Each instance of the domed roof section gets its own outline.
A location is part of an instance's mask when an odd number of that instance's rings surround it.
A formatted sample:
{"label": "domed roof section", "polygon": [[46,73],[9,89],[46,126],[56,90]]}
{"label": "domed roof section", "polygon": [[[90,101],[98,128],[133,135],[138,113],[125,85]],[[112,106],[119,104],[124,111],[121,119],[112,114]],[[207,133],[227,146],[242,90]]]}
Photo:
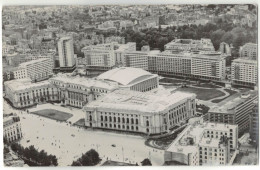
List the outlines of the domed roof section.
{"label": "domed roof section", "polygon": [[108,80],[112,81],[117,82],[122,85],[126,85],[124,86],[131,84],[131,82],[133,82],[137,79],[141,79],[141,77],[153,76],[152,75],[152,74],[142,69],[138,68],[124,67],[119,67],[121,68],[116,68],[108,71],[99,75],[97,78],[99,79]]}

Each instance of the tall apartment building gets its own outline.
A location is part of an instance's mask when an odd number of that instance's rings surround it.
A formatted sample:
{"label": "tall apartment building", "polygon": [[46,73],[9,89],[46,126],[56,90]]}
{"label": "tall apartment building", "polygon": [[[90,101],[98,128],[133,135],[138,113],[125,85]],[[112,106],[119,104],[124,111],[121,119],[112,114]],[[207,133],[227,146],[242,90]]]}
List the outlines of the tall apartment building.
{"label": "tall apartment building", "polygon": [[231,49],[229,45],[230,44],[228,44],[224,42],[220,43],[219,51],[223,54],[226,54],[230,56],[231,54]]}
{"label": "tall apartment building", "polygon": [[237,125],[231,125],[219,123],[198,122],[199,121],[187,126],[177,137],[169,146],[165,151],[164,158],[165,162],[169,162],[174,161],[182,164],[194,166],[205,165],[231,165],[232,163],[231,154],[237,149],[238,145],[238,132]]}
{"label": "tall apartment building", "polygon": [[22,131],[21,127],[20,118],[17,116],[6,116],[8,117],[4,117],[3,122],[3,131],[4,139],[8,142],[12,142],[18,140],[22,138]]}
{"label": "tall apartment building", "polygon": [[253,107],[255,106],[254,102],[258,97],[258,92],[253,90],[248,92],[242,93],[238,93],[231,96],[222,101],[215,106],[211,108],[210,109],[204,119],[210,122],[222,123],[233,124],[237,124],[239,133],[242,133],[249,128],[249,115],[252,111]]}
{"label": "tall apartment building", "polygon": [[126,52],[124,53],[125,61],[125,65],[126,67],[139,68],[146,70],[148,70],[148,59],[147,52],[136,51],[134,52]]}
{"label": "tall apartment building", "polygon": [[248,86],[253,87],[257,85],[258,76],[258,72],[257,61],[255,60],[249,59],[245,59],[239,58],[234,60],[233,59],[231,66],[231,79],[233,84],[237,85]]}
{"label": "tall apartment building", "polygon": [[240,57],[245,58],[254,59],[252,60],[257,60],[257,51],[258,49],[257,44],[251,43],[246,43],[245,45],[241,46],[239,51],[240,55]]}
{"label": "tall apartment building", "polygon": [[147,134],[158,134],[166,132],[171,128],[178,124],[185,121],[191,117],[195,115],[196,106],[195,101],[195,95],[190,93],[177,92],[171,93],[170,91],[166,91],[158,93],[144,93],[135,91],[125,90],[116,90],[111,93],[91,102],[82,109],[86,112],[85,123],[86,127],[99,128],[110,129],[122,131],[126,131],[137,132]]}
{"label": "tall apartment building", "polygon": [[251,113],[249,115],[249,130],[250,138],[253,142],[258,143],[259,141],[259,117],[258,102],[256,101]]}
{"label": "tall apartment building", "polygon": [[167,76],[185,76],[190,77],[191,75],[191,57],[187,55],[183,54],[173,54],[165,52],[163,53],[157,53],[153,54],[149,53],[148,56],[148,70],[151,72],[156,73],[160,75]]}
{"label": "tall apartment building", "polygon": [[153,55],[148,54],[148,70],[157,74],[167,76],[177,76],[201,79],[208,80],[222,81],[225,77],[225,57],[220,54],[204,54],[182,53],[174,54],[167,52],[163,52],[165,53],[160,53]]}
{"label": "tall apartment building", "polygon": [[205,55],[201,54],[196,55],[192,56],[191,61],[191,69],[192,77],[198,78],[201,79],[205,79],[221,81],[221,80],[225,79],[225,72],[226,62],[225,57],[221,55],[209,54]]}
{"label": "tall apartment building", "polygon": [[67,71],[69,72],[74,70],[76,66],[76,60],[74,55],[73,40],[71,37],[62,37],[58,42],[58,50],[59,56],[60,70],[65,72]]}
{"label": "tall apartment building", "polygon": [[202,38],[201,40],[185,39],[175,39],[164,46],[165,51],[167,51],[173,53],[177,53],[181,51],[215,51],[214,47],[210,39],[208,39]]}

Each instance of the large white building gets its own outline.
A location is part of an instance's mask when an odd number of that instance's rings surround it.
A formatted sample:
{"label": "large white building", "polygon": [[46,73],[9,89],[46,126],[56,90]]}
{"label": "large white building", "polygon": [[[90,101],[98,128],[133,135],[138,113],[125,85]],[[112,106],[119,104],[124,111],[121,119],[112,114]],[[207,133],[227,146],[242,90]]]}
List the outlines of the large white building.
{"label": "large white building", "polygon": [[58,42],[58,50],[59,56],[60,70],[63,71],[73,71],[75,69],[76,63],[75,55],[74,54],[73,41],[72,37],[62,37]]}
{"label": "large white building", "polygon": [[239,51],[240,55],[240,57],[252,59],[257,60],[257,51],[258,49],[257,44],[251,43],[246,43],[245,45],[241,46]]}
{"label": "large white building", "polygon": [[60,94],[59,89],[56,88],[52,86],[48,80],[43,81],[35,83],[32,83],[31,79],[27,78],[23,79],[7,81],[5,83],[5,98],[10,101],[13,106],[17,108],[23,108],[35,105],[42,102],[49,101],[60,101]]}
{"label": "large white building", "polygon": [[234,84],[253,87],[257,85],[258,77],[258,68],[257,61],[255,60],[249,59],[239,58],[234,60],[233,59],[231,66],[231,75],[232,83]]}
{"label": "large white building", "polygon": [[119,67],[108,71],[104,73],[103,73],[97,77],[98,79],[103,80],[114,82],[118,83],[121,89],[122,88],[137,91],[145,92],[157,88],[159,84],[158,75],[154,74],[152,74],[142,69],[138,68],[123,67]]}
{"label": "large white building", "polygon": [[166,132],[171,128],[185,121],[191,117],[195,115],[196,106],[195,99],[196,98],[195,94],[179,92],[162,91],[157,93],[145,93],[134,91],[120,89],[122,90],[117,90],[96,100],[91,102],[82,109],[86,112],[85,125],[88,127],[110,129],[122,131],[126,131],[137,132],[147,134],[158,134]]}
{"label": "large white building", "polygon": [[61,100],[63,104],[81,108],[82,107],[89,102],[93,100],[95,100],[103,94],[109,93],[113,91],[118,88],[118,83],[114,82],[107,81],[88,78],[84,77],[74,76],[70,76],[63,74],[59,74],[59,75],[50,79],[50,83],[56,88],[60,91],[60,100]]}
{"label": "large white building", "polygon": [[111,42],[113,43],[101,44],[95,45],[83,48],[82,51],[84,54],[88,68],[98,69],[105,70],[111,69],[114,66],[119,64],[123,64],[124,66],[125,60],[124,53],[127,51],[136,51],[136,43],[119,44],[116,42]]}
{"label": "large white building", "polygon": [[201,40],[185,39],[175,39],[171,42],[167,43],[164,47],[165,51],[170,51],[168,52],[174,53],[182,51],[215,51],[214,47],[210,39],[208,39],[202,38]]}
{"label": "large white building", "polygon": [[187,126],[177,137],[169,147],[165,150],[165,154],[164,156],[165,162],[169,162],[174,161],[182,164],[195,166],[204,165],[232,165],[231,158],[238,146],[238,130],[237,125],[233,125],[217,123],[213,123],[203,122],[198,121]]}
{"label": "large white building", "polygon": [[20,118],[17,116],[8,116],[3,118],[3,131],[4,139],[8,142],[12,142],[18,140],[22,138],[22,131],[21,127]]}

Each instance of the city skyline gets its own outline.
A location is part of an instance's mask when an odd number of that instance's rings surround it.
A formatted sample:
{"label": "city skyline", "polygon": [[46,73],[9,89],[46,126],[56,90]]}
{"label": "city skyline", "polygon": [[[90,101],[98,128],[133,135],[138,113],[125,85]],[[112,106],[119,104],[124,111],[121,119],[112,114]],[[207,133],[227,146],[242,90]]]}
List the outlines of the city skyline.
{"label": "city skyline", "polygon": [[259,165],[259,143],[258,83],[257,4],[180,4],[136,5],[85,5],[3,6],[2,13],[3,116],[4,165],[20,167],[29,166],[197,166]]}

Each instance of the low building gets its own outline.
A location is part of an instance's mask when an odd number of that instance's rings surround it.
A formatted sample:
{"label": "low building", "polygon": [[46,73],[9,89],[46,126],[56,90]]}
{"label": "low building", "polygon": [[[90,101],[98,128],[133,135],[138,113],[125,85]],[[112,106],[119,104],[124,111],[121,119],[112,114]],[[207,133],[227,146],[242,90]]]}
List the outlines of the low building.
{"label": "low building", "polygon": [[202,122],[199,121],[187,126],[177,137],[169,146],[165,151],[164,158],[165,162],[169,162],[173,161],[181,163],[187,165],[195,166],[204,165],[230,165],[231,155],[238,147],[238,129],[237,125],[231,125],[220,123],[214,123]]}
{"label": "low building", "polygon": [[250,87],[253,87],[257,85],[258,77],[258,69],[257,62],[256,60],[239,58],[234,60],[233,59],[231,66],[231,76],[232,84],[234,85],[238,85]]}
{"label": "low building", "polygon": [[7,81],[4,83],[5,87],[5,95],[4,97],[16,108],[23,108],[32,106],[42,102],[49,101],[59,101],[60,99],[60,93],[57,88],[53,87],[48,80],[35,83],[32,83],[31,79],[27,78],[23,79],[22,79]]}
{"label": "low building", "polygon": [[238,129],[239,133],[243,133],[244,131],[249,129],[249,114],[251,113],[254,106],[254,102],[258,97],[258,91],[252,91],[254,90],[243,93],[238,93],[231,96],[222,101],[215,106],[210,108],[210,109],[204,119],[210,122],[223,123],[230,124],[234,124],[238,125]]}
{"label": "low building", "polygon": [[144,93],[135,91],[127,90],[115,90],[115,91],[96,100],[91,102],[82,109],[86,112],[85,123],[86,127],[99,128],[110,129],[114,130],[135,132],[147,134],[158,134],[168,132],[169,129],[185,121],[191,117],[195,115],[196,106],[195,101],[195,94],[179,92],[172,93],[168,91],[163,91],[166,93]]}
{"label": "low building", "polygon": [[17,116],[6,116],[8,117],[4,117],[3,128],[3,132],[4,138],[7,142],[11,142],[16,141],[22,138],[22,131],[21,127],[20,118]]}
{"label": "low building", "polygon": [[159,84],[158,75],[154,74],[152,74],[142,69],[137,68],[123,67],[119,67],[121,68],[116,68],[103,73],[96,78],[98,79],[108,81],[115,82],[119,84],[120,88],[125,89],[144,92],[149,91],[158,87]]}

